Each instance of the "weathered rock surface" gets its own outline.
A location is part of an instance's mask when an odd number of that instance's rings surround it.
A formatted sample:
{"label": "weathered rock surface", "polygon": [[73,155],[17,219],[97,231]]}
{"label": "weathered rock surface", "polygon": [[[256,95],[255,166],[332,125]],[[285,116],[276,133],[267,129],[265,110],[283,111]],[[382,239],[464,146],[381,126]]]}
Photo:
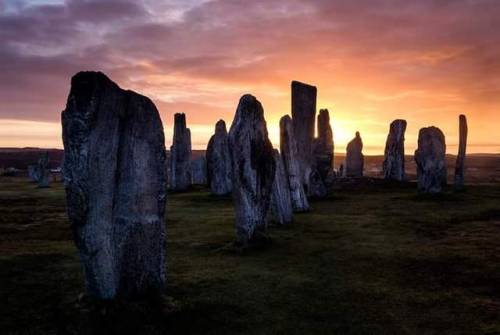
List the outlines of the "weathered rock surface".
{"label": "weathered rock surface", "polygon": [[50,153],[46,152],[39,158],[37,166],[39,180],[38,178],[38,187],[41,188],[45,188],[49,187],[50,179],[50,172],[48,168],[49,160],[49,154]]}
{"label": "weathered rock surface", "polygon": [[206,160],[204,156],[202,156],[192,160],[190,164],[190,167],[192,182],[193,185],[206,185],[207,183],[207,164]]}
{"label": "weathered rock surface", "polygon": [[288,224],[292,222],[293,218],[293,211],[288,180],[281,155],[278,150],[275,149],[273,153],[274,159],[276,165],[275,176],[272,189],[271,202],[271,207],[274,220],[280,224]]}
{"label": "weathered rock surface", "polygon": [[407,126],[407,121],[398,119],[393,121],[390,126],[390,130],[388,135],[384,154],[385,158],[383,164],[383,170],[385,179],[389,180],[402,181],[405,179],[405,153],[404,149],[405,133]]}
{"label": "weathered rock surface", "polygon": [[304,212],[309,210],[309,205],[301,178],[296,142],[294,134],[292,119],[287,114],[280,119],[280,149],[286,174],[288,179],[291,195],[292,207],[295,212]]}
{"label": "weathered rock surface", "polygon": [[216,124],[215,129],[215,134],[210,139],[208,144],[206,153],[207,161],[207,172],[208,182],[211,192],[216,195],[222,195],[230,193],[232,190],[232,175],[231,158],[229,148],[228,136],[225,123],[223,120],[219,120]]}
{"label": "weathered rock surface", "polygon": [[259,101],[251,95],[244,95],[240,100],[229,134],[229,145],[232,163],[233,199],[235,210],[237,239],[241,244],[246,245],[257,237],[264,234],[267,229],[266,217],[269,207],[276,166],[274,161],[272,144],[269,139],[263,108]]}
{"label": "weathered rock surface", "polygon": [[323,198],[327,196],[327,189],[321,176],[318,170],[317,169],[313,169],[310,174],[309,176],[308,189],[308,195],[312,198]]}
{"label": "weathered rock surface", "polygon": [[38,169],[38,165],[29,165],[28,168],[28,176],[30,179],[30,180],[34,182],[38,182],[40,178],[40,174]]}
{"label": "weathered rock surface", "polygon": [[151,100],[134,92],[122,90],[101,72],[80,72],[73,77],[66,107],[62,114],[63,141],[65,152],[63,171],[67,202],[67,211],[84,270],[87,291],[91,296],[102,299],[111,299],[119,296],[130,297],[149,292],[163,290],[165,282],[165,212],[166,190],[164,133],[158,111]]}
{"label": "weathered rock surface", "polygon": [[465,115],[459,115],[459,148],[456,163],[454,181],[454,186],[455,190],[462,190],[464,187],[465,163],[466,155],[466,151],[468,131],[467,120]]}
{"label": "weathered rock surface", "polygon": [[419,132],[418,143],[418,147],[415,153],[415,159],[417,167],[418,191],[424,193],[440,193],[447,182],[447,171],[445,155],[446,151],[445,136],[439,128],[433,127],[426,128],[422,128]]}
{"label": "weathered rock surface", "polygon": [[190,130],[186,126],[186,119],[184,113],[176,113],[174,116],[174,131],[172,145],[170,149],[170,178],[169,182],[171,191],[185,191],[191,186],[191,173],[190,169],[191,151],[191,137]]}
{"label": "weathered rock surface", "polygon": [[313,149],[315,161],[315,165],[323,181],[327,180],[328,176],[332,173],[334,161],[334,149],[333,134],[331,126],[329,113],[327,109],[321,109],[319,113],[317,125],[318,137],[315,139]]}
{"label": "weathered rock surface", "polygon": [[355,138],[348,143],[346,153],[346,157],[345,164],[344,168],[346,177],[363,177],[364,161],[364,157],[362,153],[363,143],[359,132],[356,132]]}
{"label": "weathered rock surface", "polygon": [[292,81],[291,85],[292,95],[292,115],[294,132],[297,148],[297,156],[299,163],[301,181],[305,185],[307,185],[312,164],[314,163],[313,156],[313,142],[314,140],[317,90],[316,87],[296,81]]}

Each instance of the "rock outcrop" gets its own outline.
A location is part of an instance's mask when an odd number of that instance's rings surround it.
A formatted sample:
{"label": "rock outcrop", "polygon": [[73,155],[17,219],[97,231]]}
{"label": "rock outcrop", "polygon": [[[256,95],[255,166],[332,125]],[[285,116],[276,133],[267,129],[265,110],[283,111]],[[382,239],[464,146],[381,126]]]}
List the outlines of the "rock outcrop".
{"label": "rock outcrop", "polygon": [[462,190],[464,187],[465,163],[466,155],[466,151],[468,131],[467,120],[465,115],[459,115],[459,148],[456,163],[454,181],[454,189],[458,191]]}
{"label": "rock outcrop", "polygon": [[80,72],[73,77],[66,107],[62,114],[63,141],[65,152],[63,171],[67,203],[67,210],[75,241],[84,270],[84,275],[88,294],[98,299],[126,298],[163,290],[165,283],[165,212],[166,190],[164,133],[159,113],[150,99],[131,91],[124,91],[101,72]]}
{"label": "rock outcrop", "polygon": [[315,139],[313,149],[315,161],[315,166],[323,181],[327,180],[329,175],[332,173],[334,161],[334,149],[333,134],[330,122],[329,110],[325,109],[321,109],[317,119],[317,127],[318,137]]}
{"label": "rock outcrop", "polygon": [[225,123],[223,120],[219,120],[216,124],[215,129],[215,134],[210,139],[208,144],[206,153],[207,163],[207,176],[209,186],[212,193],[216,195],[223,195],[231,193],[232,189],[232,175],[231,158],[229,148],[228,136]]}
{"label": "rock outcrop", "polygon": [[191,159],[191,135],[190,130],[186,126],[186,119],[184,113],[176,113],[174,116],[174,129],[172,145],[170,149],[170,177],[169,182],[171,190],[177,192],[186,190],[190,187],[191,183],[190,161]]}
{"label": "rock outcrop", "polygon": [[202,156],[192,160],[190,163],[190,168],[192,181],[190,182],[194,185],[206,185],[207,183],[207,164],[206,160],[204,156]]}
{"label": "rock outcrop", "polygon": [[280,224],[288,224],[292,222],[293,218],[293,211],[288,180],[280,152],[275,149],[273,155],[276,166],[271,198],[271,207],[274,220]]}
{"label": "rock outcrop", "polygon": [[348,143],[346,153],[346,157],[345,164],[344,168],[346,177],[362,177],[364,168],[364,157],[362,153],[363,143],[359,132],[356,132],[355,138]]}
{"label": "rock outcrop", "polygon": [[446,152],[445,136],[439,128],[433,127],[426,128],[422,128],[419,132],[418,143],[418,147],[415,153],[415,159],[417,167],[418,191],[424,193],[440,193],[447,182],[447,170],[445,154]]}
{"label": "rock outcrop", "polygon": [[284,165],[290,188],[292,205],[294,212],[304,212],[309,210],[309,205],[301,178],[296,141],[294,136],[293,123],[292,119],[287,114],[280,119],[280,149]]}
{"label": "rock outcrop", "polygon": [[37,166],[38,174],[38,187],[41,188],[45,188],[49,187],[50,179],[50,172],[48,167],[49,163],[49,152],[46,152],[39,158]]}
{"label": "rock outcrop", "polygon": [[241,98],[229,132],[229,145],[232,163],[233,199],[235,209],[237,241],[246,246],[255,239],[265,235],[267,228],[267,222],[266,218],[269,207],[276,166],[273,155],[273,148],[269,138],[263,109],[261,104],[253,95],[245,95]]}
{"label": "rock outcrop", "polygon": [[407,121],[398,119],[392,122],[390,126],[390,130],[387,139],[384,154],[385,160],[384,158],[383,166],[384,178],[387,180],[404,181],[405,177],[405,151],[404,149],[405,133],[407,126]]}
{"label": "rock outcrop", "polygon": [[317,95],[317,91],[316,87],[296,81],[292,81],[291,86],[292,96],[291,100],[292,108],[292,115],[294,132],[297,148],[297,156],[299,163],[301,180],[304,185],[307,185],[312,164],[314,163],[313,156],[313,145],[315,129],[316,101]]}

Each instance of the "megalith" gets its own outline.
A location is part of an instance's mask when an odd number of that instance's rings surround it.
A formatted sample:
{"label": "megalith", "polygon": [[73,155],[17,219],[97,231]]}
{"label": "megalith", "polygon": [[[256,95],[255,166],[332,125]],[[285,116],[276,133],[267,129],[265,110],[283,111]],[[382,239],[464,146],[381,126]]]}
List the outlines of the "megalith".
{"label": "megalith", "polygon": [[313,145],[315,129],[316,102],[317,96],[317,87],[296,81],[292,81],[291,86],[292,95],[291,99],[293,124],[294,132],[297,148],[297,156],[299,163],[301,182],[306,185],[308,183],[309,175],[311,171],[311,167],[314,162],[313,159]]}
{"label": "megalith", "polygon": [[436,127],[428,127],[420,129],[418,140],[418,147],[415,153],[415,159],[417,167],[418,190],[422,193],[440,193],[447,182],[447,172],[446,159],[445,155],[446,151],[445,137],[442,131]]}
{"label": "megalith", "polygon": [[269,207],[276,166],[273,155],[273,148],[269,138],[263,108],[260,102],[253,95],[243,95],[240,100],[229,133],[229,145],[232,164],[233,200],[235,211],[237,241],[245,247],[256,238],[265,235],[267,228],[267,222],[266,218]]}
{"label": "megalith", "polygon": [[285,170],[282,158],[278,150],[274,149],[273,155],[276,167],[274,180],[272,188],[271,203],[271,208],[274,220],[280,224],[288,224],[292,222],[293,218],[293,211],[288,180]]}
{"label": "megalith", "polygon": [[284,166],[290,189],[292,205],[294,212],[304,212],[310,209],[302,181],[300,171],[297,148],[293,127],[293,122],[289,115],[285,115],[280,120],[280,150]]}
{"label": "megalith", "polygon": [[390,128],[385,147],[383,167],[384,177],[387,180],[404,181],[405,177],[405,152],[404,148],[405,134],[407,123],[405,120],[398,119],[393,121],[390,125]]}
{"label": "megalith", "polygon": [[465,163],[466,155],[467,138],[468,134],[468,129],[467,120],[465,115],[459,115],[459,147],[456,162],[454,181],[454,189],[458,191],[462,190],[464,187]]}
{"label": "megalith", "polygon": [[196,185],[206,185],[207,183],[207,164],[206,160],[204,156],[201,156],[191,160],[190,165],[191,177],[192,179],[191,184]]}
{"label": "megalith", "polygon": [[346,177],[363,177],[364,161],[364,157],[362,151],[363,147],[363,143],[359,132],[356,132],[355,138],[348,143],[346,153],[346,157],[345,164],[344,168]]}
{"label": "megalith", "polygon": [[190,169],[191,151],[191,136],[190,129],[186,127],[186,118],[184,113],[176,113],[174,116],[174,130],[172,144],[170,151],[170,178],[169,182],[171,190],[175,192],[187,190],[191,184],[191,173]]}
{"label": "megalith", "polygon": [[216,123],[215,132],[210,139],[206,150],[207,168],[207,176],[208,182],[211,192],[216,195],[223,195],[231,193],[232,189],[232,175],[231,158],[229,148],[228,136],[224,120],[220,120]]}
{"label": "megalith", "polygon": [[164,133],[159,113],[151,100],[132,91],[123,90],[101,72],[80,72],[73,77],[66,107],[62,114],[63,139],[65,154],[63,166],[63,175],[66,193],[67,211],[84,271],[87,294],[99,299],[126,298],[163,290],[165,283],[165,217],[166,181]]}
{"label": "megalith", "polygon": [[332,173],[334,161],[334,149],[333,134],[330,122],[330,118],[328,109],[321,109],[318,115],[317,121],[317,130],[318,136],[315,140],[313,149],[315,161],[315,165],[322,180],[326,181],[331,173]]}
{"label": "megalith", "polygon": [[45,188],[49,187],[50,180],[49,159],[49,152],[47,151],[42,154],[38,161],[37,167],[38,173],[38,187],[41,188]]}

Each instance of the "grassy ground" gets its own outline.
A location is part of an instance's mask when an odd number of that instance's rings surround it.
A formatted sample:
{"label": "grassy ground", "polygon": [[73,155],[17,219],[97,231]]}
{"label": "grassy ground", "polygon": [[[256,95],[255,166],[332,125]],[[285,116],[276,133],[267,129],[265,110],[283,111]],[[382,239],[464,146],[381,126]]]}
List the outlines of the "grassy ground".
{"label": "grassy ground", "polygon": [[82,299],[82,275],[65,214],[63,189],[59,184],[49,189],[36,189],[35,185],[20,179],[0,178],[0,268],[1,334],[44,334],[89,333],[97,329],[105,333],[179,334],[500,334],[500,186],[470,186],[466,193],[449,194],[436,198],[418,198],[413,185],[395,187],[366,186],[361,188],[337,190],[329,199],[313,202],[313,212],[296,216],[296,222],[288,227],[270,227],[272,243],[262,248],[241,253],[233,247],[233,213],[230,199],[213,197],[203,190],[168,196],[168,297],[156,304],[97,306]]}

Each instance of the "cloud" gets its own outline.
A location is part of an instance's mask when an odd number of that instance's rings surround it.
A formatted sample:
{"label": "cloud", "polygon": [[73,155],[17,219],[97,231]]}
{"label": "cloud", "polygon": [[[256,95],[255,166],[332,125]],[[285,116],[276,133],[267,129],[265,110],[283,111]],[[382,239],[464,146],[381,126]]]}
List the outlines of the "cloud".
{"label": "cloud", "polygon": [[[122,86],[136,90],[153,98],[167,122],[173,112],[186,111],[192,123],[212,125],[219,118],[231,118],[240,94],[252,92],[263,101],[268,120],[276,121],[290,110],[289,84],[294,78],[318,85],[320,104],[331,109],[337,118],[347,118],[354,122],[343,122],[345,134],[353,132],[357,117],[374,118],[381,122],[405,115],[417,126],[437,120],[453,120],[440,126],[449,131],[455,128],[455,113],[467,111],[480,126],[491,124],[482,118],[496,118],[500,102],[500,48],[498,41],[500,6],[496,0],[424,0],[420,1],[386,0],[329,1],[269,0],[157,1],[149,0],[46,0],[42,1],[5,1],[0,8],[0,119],[16,119],[57,122],[67,94],[70,77],[79,70],[102,70]],[[373,130],[373,141],[378,141],[381,132],[366,122],[358,121],[368,138]],[[472,127],[471,138],[482,142],[482,134],[475,134]]]}

